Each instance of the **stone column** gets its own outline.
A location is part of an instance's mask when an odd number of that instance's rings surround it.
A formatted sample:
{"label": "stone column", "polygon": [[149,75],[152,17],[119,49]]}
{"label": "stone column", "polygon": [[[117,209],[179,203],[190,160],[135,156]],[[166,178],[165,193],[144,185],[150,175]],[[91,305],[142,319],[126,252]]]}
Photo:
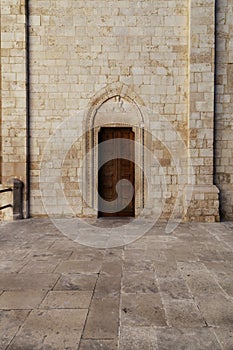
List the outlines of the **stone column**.
{"label": "stone column", "polygon": [[[26,184],[27,174],[27,88],[26,86],[27,82],[26,63],[27,59],[26,46],[26,15],[25,11],[26,7],[25,0],[1,0],[1,90],[1,140],[2,147],[1,150],[1,177],[0,182],[6,186],[13,178],[17,177]],[[25,188],[27,193],[27,185]]]}
{"label": "stone column", "polygon": [[218,189],[213,183],[213,176],[214,170],[213,166],[214,158],[213,146],[214,140],[214,81],[215,59],[215,0],[190,0],[189,19],[189,105],[188,127],[189,129],[188,139],[189,161],[189,184],[186,192],[192,194],[191,203],[185,202],[188,207],[186,219],[190,221],[204,221],[211,222],[219,220],[219,212]]}

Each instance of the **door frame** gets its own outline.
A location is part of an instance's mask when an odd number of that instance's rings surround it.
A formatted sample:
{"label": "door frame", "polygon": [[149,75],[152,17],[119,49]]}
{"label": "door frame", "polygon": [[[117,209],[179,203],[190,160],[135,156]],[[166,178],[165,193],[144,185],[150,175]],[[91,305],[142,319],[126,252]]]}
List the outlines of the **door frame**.
{"label": "door frame", "polygon": [[142,146],[135,154],[135,164],[140,166],[135,166],[135,176],[134,178],[135,182],[134,191],[135,189],[134,201],[135,217],[138,217],[144,207],[145,199],[145,183],[144,172],[143,172],[145,160],[144,157],[144,127],[139,127],[124,123],[106,123],[101,126],[93,127],[89,135],[90,137],[89,141],[90,149],[86,158],[87,163],[85,170],[85,175],[86,180],[85,185],[86,197],[88,200],[89,205],[87,213],[88,216],[94,217],[98,218],[98,166],[99,162],[98,157],[98,137],[101,127],[127,127],[132,128],[135,137],[134,141]]}
{"label": "door frame", "polygon": [[[133,158],[134,162],[133,171],[133,183],[132,183],[134,190],[134,194],[132,200],[133,208],[132,215],[127,215],[127,211],[126,213],[118,212],[113,215],[110,213],[108,213],[104,215],[100,214],[102,213],[99,209],[99,202],[98,205],[98,218],[101,217],[110,217],[114,218],[119,217],[135,217],[135,155],[135,148],[134,146],[133,153],[134,151]],[[133,128],[125,125],[123,126],[108,126],[104,125],[104,126],[99,128],[98,133],[98,146],[99,144],[100,134],[103,130],[104,129],[116,129],[120,130],[125,129],[130,129],[130,133],[131,131],[133,134],[133,143],[135,140],[135,133],[133,130]],[[97,185],[98,193],[99,195],[99,190],[100,186],[99,181],[99,170],[97,178],[98,180]],[[99,150],[98,152],[98,171],[99,169]]]}

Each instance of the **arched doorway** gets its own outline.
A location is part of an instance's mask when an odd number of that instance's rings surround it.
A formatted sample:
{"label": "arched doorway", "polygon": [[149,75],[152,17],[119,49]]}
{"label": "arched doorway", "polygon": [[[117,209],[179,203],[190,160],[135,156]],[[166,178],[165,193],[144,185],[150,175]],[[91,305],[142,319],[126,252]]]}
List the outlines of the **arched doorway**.
{"label": "arched doorway", "polygon": [[[98,152],[99,138],[100,133],[103,128],[114,128],[119,131],[119,128],[131,130],[133,137],[133,142],[135,142],[135,148],[138,145],[144,146],[146,142],[144,130],[148,128],[147,121],[142,113],[143,102],[126,86],[122,84],[115,84],[117,85],[107,87],[106,90],[100,92],[91,102],[90,107],[85,118],[85,122],[84,126],[85,132],[85,143],[86,165],[84,171],[85,184],[84,184],[87,202],[87,211],[84,207],[84,215],[95,216],[95,217],[102,216],[99,209],[99,201],[98,196],[99,184],[98,186],[99,178],[98,170],[99,166],[99,156]],[[144,207],[144,197],[145,193],[144,172],[143,172],[145,160],[143,147],[138,147],[134,157],[135,164],[132,184],[134,189],[133,208],[130,213],[124,215],[133,216],[138,216]]]}

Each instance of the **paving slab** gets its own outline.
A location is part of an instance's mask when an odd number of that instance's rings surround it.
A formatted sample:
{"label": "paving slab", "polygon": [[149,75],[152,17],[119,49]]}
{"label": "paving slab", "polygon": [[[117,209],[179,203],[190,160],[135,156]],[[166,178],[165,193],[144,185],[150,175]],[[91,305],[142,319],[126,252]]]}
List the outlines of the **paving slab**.
{"label": "paving slab", "polygon": [[178,270],[177,262],[174,255],[173,254],[171,248],[170,250],[166,250],[165,253],[166,258],[165,261],[158,262],[154,263],[154,266],[157,277],[164,278],[181,278],[181,273],[179,269]]}
{"label": "paving slab", "polygon": [[173,327],[174,328],[164,328],[156,330],[157,336],[157,342],[159,350],[168,350],[172,349],[181,350],[223,350],[215,335],[212,329],[207,328],[190,328],[192,329],[183,328],[181,329]]}
{"label": "paving slab", "polygon": [[86,247],[80,247],[79,245],[79,248],[75,247],[73,248],[72,253],[69,260],[89,261],[93,261],[100,260],[102,259],[104,255],[104,252],[105,251],[92,248]]}
{"label": "paving slab", "polygon": [[144,259],[134,260],[129,259],[123,261],[123,268],[122,266],[123,271],[125,271],[129,273],[142,271],[154,271],[154,262],[148,259],[148,261],[145,257]]}
{"label": "paving slab", "polygon": [[0,310],[20,309],[24,310],[37,308],[40,304],[45,296],[47,292],[48,291],[28,290],[15,290],[13,291],[4,291],[4,292],[0,297]]}
{"label": "paving slab", "polygon": [[161,262],[165,262],[166,260],[166,256],[164,251],[156,249],[152,249],[152,247],[151,246],[149,250],[148,248],[145,252],[145,255],[146,259],[153,261],[154,263]]}
{"label": "paving slab", "polygon": [[34,290],[44,290],[42,289],[48,290],[53,288],[59,277],[59,275],[57,274],[32,273],[28,274],[5,273],[5,274],[1,273],[0,276],[0,283],[1,289],[6,290],[27,290],[25,289]]}
{"label": "paving slab", "polygon": [[14,249],[1,250],[0,253],[0,261],[3,260],[20,261],[24,260],[29,254],[30,252],[30,250],[26,249],[18,249],[14,248]]}
{"label": "paving slab", "polygon": [[97,298],[92,300],[83,335],[83,339],[112,339],[116,338],[118,333],[119,315],[119,304],[120,302],[119,297],[107,297],[103,298]]}
{"label": "paving slab", "polygon": [[50,291],[46,296],[43,301],[40,305],[40,309],[87,309],[89,308],[92,296],[92,290],[91,292],[77,291]]}
{"label": "paving slab", "polygon": [[20,245],[21,249],[27,249],[31,251],[35,251],[38,250],[43,251],[48,249],[51,248],[56,241],[54,238],[50,239],[49,240],[46,236],[46,240],[41,234],[40,238],[36,238],[36,239],[32,241],[28,239],[29,240],[22,241]]}
{"label": "paving slab", "polygon": [[168,278],[162,277],[164,278],[158,278],[158,280],[159,290],[162,296],[163,300],[173,300],[192,299],[193,297],[184,279],[180,277],[181,278],[175,277],[177,278],[167,277]]}
{"label": "paving slab", "polygon": [[225,292],[214,276],[209,272],[203,264],[199,263],[180,263],[179,265],[187,284],[189,287],[191,292],[195,298],[207,324],[210,326],[219,326],[223,327],[224,325],[228,327],[233,325],[233,307],[232,300]]}
{"label": "paving slab", "polygon": [[202,327],[206,326],[206,324],[200,311],[196,303],[192,300],[167,300],[162,302],[165,308],[166,312],[166,314],[167,324],[172,327],[183,328]]}
{"label": "paving slab", "polygon": [[167,324],[166,321],[165,313],[159,293],[150,294],[144,293],[122,293],[121,310],[121,319],[122,325],[145,326],[164,326]]}
{"label": "paving slab", "polygon": [[113,296],[119,296],[121,291],[121,275],[111,276],[104,274],[101,273],[99,276],[94,293],[94,298],[101,298]]}
{"label": "paving slab", "polygon": [[36,261],[58,260],[60,261],[63,260],[67,260],[72,255],[72,251],[68,250],[63,250],[45,249],[47,250],[41,249],[43,250],[35,249],[37,250],[32,250],[27,257],[29,259]]}
{"label": "paving slab", "polygon": [[232,350],[233,348],[233,330],[232,326],[228,328],[221,328],[217,327],[213,329],[214,334],[215,332],[216,337],[224,350]]}
{"label": "paving slab", "polygon": [[101,272],[102,274],[106,274],[112,276],[117,276],[121,275],[122,271],[122,258],[118,258],[113,257],[107,258],[105,256],[103,263],[102,262]]}
{"label": "paving slab", "polygon": [[206,269],[205,265],[199,262],[194,262],[192,263],[178,263],[178,265],[188,286],[193,294],[193,295],[202,296],[207,296],[214,295],[217,293],[222,293],[222,290],[219,284],[212,274]]}
{"label": "paving slab", "polygon": [[207,268],[213,275],[216,279],[219,284],[224,291],[226,293],[230,296],[228,297],[233,297],[233,282],[232,284],[233,278],[233,263],[228,261],[221,261],[217,262],[209,262],[204,264]]}
{"label": "paving slab", "polygon": [[77,349],[79,344],[85,319],[88,311],[83,309],[81,310],[59,310],[53,309],[55,310],[33,310],[28,317],[8,348],[10,350],[22,350],[31,349],[35,350],[44,349],[54,350]]}
{"label": "paving slab", "polygon": [[65,273],[60,275],[59,279],[54,287],[54,290],[70,290],[89,291],[93,291],[95,287],[98,276],[97,274],[83,274],[75,273],[67,274]]}
{"label": "paving slab", "polygon": [[135,326],[122,326],[119,341],[119,350],[140,350],[144,349],[149,350],[158,350],[157,340],[157,336],[155,327],[149,326],[148,327],[144,326],[139,327]]}
{"label": "paving slab", "polygon": [[[28,263],[25,260],[21,261],[11,260],[0,260],[0,273],[17,273]],[[2,246],[1,249],[3,249]]]}
{"label": "paving slab", "polygon": [[49,273],[47,274],[53,273],[59,263],[59,261],[55,260],[50,260],[51,259],[47,260],[39,261],[30,260],[21,268],[19,272],[22,273],[26,273],[24,274],[31,273]]}
{"label": "paving slab", "polygon": [[158,287],[156,283],[155,277],[155,273],[152,271],[140,271],[138,272],[133,272],[129,274],[123,273],[122,284],[122,291],[125,293],[136,293],[134,292],[141,293],[157,293],[158,291]]}
{"label": "paving slab", "polygon": [[0,310],[0,348],[1,350],[5,350],[12,340],[24,322],[30,311],[28,310],[11,310],[7,311],[3,310]]}
{"label": "paving slab", "polygon": [[55,272],[60,273],[82,273],[86,274],[87,273],[93,274],[94,273],[99,273],[101,268],[102,262],[103,261],[97,260],[99,261],[79,260],[72,260],[68,261],[62,261],[57,267],[55,271]]}
{"label": "paving slab", "polygon": [[65,246],[66,250],[68,250],[72,252],[76,250],[76,249],[81,251],[82,253],[83,249],[83,245],[81,248],[79,244],[80,243],[74,242],[74,241],[67,238],[66,239],[64,235],[63,237],[58,240],[53,241],[52,245],[50,247],[51,249],[56,250],[63,250]]}
{"label": "paving slab", "polygon": [[83,339],[82,341],[81,339],[79,350],[117,350],[117,341],[115,340],[96,340],[90,339],[92,340],[87,340]]}
{"label": "paving slab", "polygon": [[233,323],[233,310],[232,299],[230,299],[226,298],[224,294],[217,294],[214,296],[200,297],[196,299],[201,312],[206,322],[209,326],[230,327],[232,327]]}

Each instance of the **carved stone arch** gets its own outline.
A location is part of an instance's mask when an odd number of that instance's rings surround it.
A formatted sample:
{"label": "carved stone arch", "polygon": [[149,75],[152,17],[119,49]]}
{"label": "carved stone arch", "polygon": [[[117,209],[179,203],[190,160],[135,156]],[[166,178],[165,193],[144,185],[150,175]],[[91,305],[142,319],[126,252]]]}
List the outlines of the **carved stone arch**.
{"label": "carved stone arch", "polygon": [[[84,206],[84,215],[97,216],[98,209],[97,206],[97,186],[96,182],[98,178],[98,134],[101,127],[131,127],[135,134],[135,141],[144,146],[145,143],[144,132],[145,127],[148,128],[148,120],[143,110],[144,103],[129,87],[120,83],[109,86],[99,92],[91,101],[84,120],[85,140],[85,146],[86,162],[84,172],[85,186],[84,191],[87,201],[87,207]],[[142,151],[136,154],[135,162],[140,165],[135,172],[135,214],[137,217],[144,206],[144,176],[143,172],[144,164],[144,151],[142,146]]]}
{"label": "carved stone arch", "polygon": [[142,112],[142,108],[144,107],[144,103],[142,99],[128,86],[122,83],[116,83],[109,85],[103,89],[98,92],[91,100],[87,109],[87,112],[84,123],[85,123],[84,127],[86,131],[92,129],[94,126],[94,122],[96,114],[103,104],[115,97],[116,98],[124,99],[126,101],[133,104],[137,110],[141,118],[141,123],[147,127],[147,121],[146,117]]}

